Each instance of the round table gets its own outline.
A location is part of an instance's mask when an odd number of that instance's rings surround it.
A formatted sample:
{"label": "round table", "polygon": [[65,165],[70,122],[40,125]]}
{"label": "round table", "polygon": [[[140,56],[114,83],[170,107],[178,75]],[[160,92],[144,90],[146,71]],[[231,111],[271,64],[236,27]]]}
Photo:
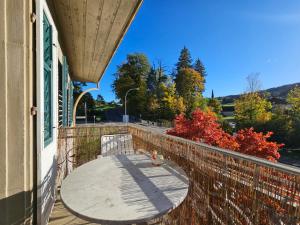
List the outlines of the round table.
{"label": "round table", "polygon": [[141,155],[118,155],[99,158],[89,162],[77,168],[62,182],[61,191],[61,198],[64,204],[72,213],[81,218],[95,223],[108,224],[131,224],[142,223],[161,216],[167,213],[178,206],[187,196],[189,184],[187,175],[179,166],[172,162],[167,160],[160,166],[153,166],[151,160],[147,155],[139,154]]}

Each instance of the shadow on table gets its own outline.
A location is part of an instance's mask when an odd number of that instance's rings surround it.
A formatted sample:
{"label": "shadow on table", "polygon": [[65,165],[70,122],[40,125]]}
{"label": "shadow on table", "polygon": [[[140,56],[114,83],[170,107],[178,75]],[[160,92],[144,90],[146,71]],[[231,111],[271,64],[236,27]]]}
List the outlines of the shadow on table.
{"label": "shadow on table", "polygon": [[149,215],[149,219],[161,216],[165,214],[172,209],[176,208],[183,200],[187,194],[188,180],[184,175],[167,164],[160,166],[153,166],[148,156],[144,155],[133,156],[129,155],[116,155],[114,158],[117,166],[123,170],[121,185],[121,193],[124,200],[128,205],[137,206],[137,212],[146,213]]}

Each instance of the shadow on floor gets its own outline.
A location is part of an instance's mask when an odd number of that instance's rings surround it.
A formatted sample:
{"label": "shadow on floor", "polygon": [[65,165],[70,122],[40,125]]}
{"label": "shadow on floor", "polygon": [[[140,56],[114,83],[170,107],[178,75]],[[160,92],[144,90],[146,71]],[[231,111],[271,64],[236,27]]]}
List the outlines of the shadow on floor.
{"label": "shadow on floor", "polygon": [[58,195],[52,212],[50,216],[49,223],[49,225],[79,225],[94,224],[96,223],[91,223],[87,221],[81,219],[77,217],[68,211],[64,206],[60,198],[60,195]]}
{"label": "shadow on floor", "polygon": [[[74,215],[65,208],[60,198],[60,196],[58,193],[56,201],[49,219],[49,225],[85,225],[89,224],[94,225],[100,225],[102,224],[95,223],[91,223],[85,220],[81,219]],[[163,223],[158,220],[155,220],[151,221],[147,222],[149,223],[139,224],[140,225],[162,225]]]}

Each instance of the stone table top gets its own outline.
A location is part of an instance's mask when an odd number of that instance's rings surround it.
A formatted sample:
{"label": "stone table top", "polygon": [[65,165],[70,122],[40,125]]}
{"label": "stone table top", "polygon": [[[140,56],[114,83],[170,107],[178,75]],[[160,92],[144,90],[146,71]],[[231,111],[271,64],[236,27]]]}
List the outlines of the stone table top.
{"label": "stone table top", "polygon": [[127,224],[142,223],[161,216],[167,213],[178,206],[187,196],[189,184],[187,176],[181,168],[171,161],[166,161],[160,166],[153,166],[149,156],[140,154],[142,155],[118,155],[105,157],[94,160],[83,165],[74,170],[63,182],[61,188],[61,197],[64,204],[72,213],[91,222],[107,224]]}

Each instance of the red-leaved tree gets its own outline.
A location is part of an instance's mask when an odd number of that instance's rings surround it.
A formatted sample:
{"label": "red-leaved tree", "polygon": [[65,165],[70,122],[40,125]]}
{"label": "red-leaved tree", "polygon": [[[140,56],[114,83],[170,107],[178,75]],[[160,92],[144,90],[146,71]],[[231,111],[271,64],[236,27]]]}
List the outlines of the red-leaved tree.
{"label": "red-leaved tree", "polygon": [[284,144],[278,144],[275,142],[266,141],[272,134],[272,132],[268,132],[267,134],[259,133],[255,132],[252,128],[240,130],[235,136],[233,136],[227,133],[221,128],[219,123],[217,122],[217,118],[213,112],[204,112],[197,108],[192,114],[191,119],[187,119],[184,115],[180,115],[176,117],[175,122],[175,127],[167,131],[168,134],[181,137],[195,141],[199,142],[203,142],[207,144],[219,147],[236,151],[250,155],[267,159],[272,161],[276,161],[281,155],[277,152]]}
{"label": "red-leaved tree", "polygon": [[267,159],[271,161],[277,161],[280,157],[280,155],[278,151],[280,148],[284,146],[284,144],[278,144],[275,142],[271,142],[266,140],[274,133],[270,132],[266,133],[268,134],[264,134],[261,132],[255,132],[253,128],[249,128],[247,129],[243,129],[237,132],[236,136],[235,137],[236,142],[240,145],[238,151],[245,154],[252,155],[258,157]]}

